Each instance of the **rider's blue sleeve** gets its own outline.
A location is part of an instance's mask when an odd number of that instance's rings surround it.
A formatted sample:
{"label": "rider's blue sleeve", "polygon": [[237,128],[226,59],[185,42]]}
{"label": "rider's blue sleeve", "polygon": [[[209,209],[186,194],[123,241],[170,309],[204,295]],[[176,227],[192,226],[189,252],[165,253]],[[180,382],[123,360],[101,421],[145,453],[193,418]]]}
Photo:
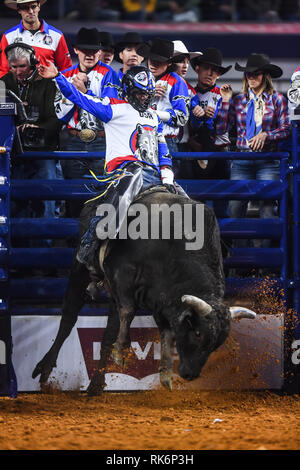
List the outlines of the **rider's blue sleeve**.
{"label": "rider's blue sleeve", "polygon": [[108,97],[102,98],[98,98],[82,93],[78,90],[60,73],[55,79],[58,86],[63,95],[76,105],[90,113],[104,122],[109,122],[113,114],[112,109],[110,104],[110,100]]}

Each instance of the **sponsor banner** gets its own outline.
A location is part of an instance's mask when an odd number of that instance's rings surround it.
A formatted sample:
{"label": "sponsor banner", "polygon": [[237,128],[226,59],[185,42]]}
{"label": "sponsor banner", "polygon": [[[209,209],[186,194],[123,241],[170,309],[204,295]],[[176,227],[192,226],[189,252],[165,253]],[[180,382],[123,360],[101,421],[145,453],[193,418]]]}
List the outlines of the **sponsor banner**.
{"label": "sponsor banner", "polygon": [[[232,331],[225,344],[211,355],[201,374],[200,378],[192,382],[185,382],[175,374],[174,387],[178,386],[183,389],[259,389],[263,388],[280,389],[283,384],[282,372],[283,368],[282,325],[282,316],[259,316],[254,320],[243,319],[232,323]],[[107,317],[88,317],[80,316],[72,332],[65,342],[60,352],[57,363],[50,376],[50,382],[64,390],[85,390],[100,358],[102,337],[106,325]],[[158,370],[160,359],[160,342],[159,333],[152,316],[138,316],[133,320],[131,328],[131,352],[126,369],[122,370],[109,361],[106,377],[107,391],[118,391],[149,390],[160,386]],[[39,378],[33,380],[31,376],[33,369],[52,345],[59,327],[60,316],[13,316],[12,320],[13,352],[13,362],[17,377],[19,391],[40,391]],[[174,351],[175,371],[178,364],[178,359]]]}

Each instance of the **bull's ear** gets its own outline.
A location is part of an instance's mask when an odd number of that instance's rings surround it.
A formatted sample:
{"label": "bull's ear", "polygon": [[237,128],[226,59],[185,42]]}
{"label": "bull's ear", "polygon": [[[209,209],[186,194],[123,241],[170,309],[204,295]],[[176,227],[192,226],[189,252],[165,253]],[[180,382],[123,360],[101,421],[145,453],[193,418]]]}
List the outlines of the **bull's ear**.
{"label": "bull's ear", "polygon": [[234,306],[229,308],[231,315],[231,319],[237,319],[244,318],[253,319],[256,317],[256,313],[253,311],[244,307],[236,306]]}
{"label": "bull's ear", "polygon": [[182,302],[186,303],[189,306],[200,316],[202,317],[208,315],[212,310],[212,306],[203,300],[195,296],[189,295],[183,295],[181,298]]}

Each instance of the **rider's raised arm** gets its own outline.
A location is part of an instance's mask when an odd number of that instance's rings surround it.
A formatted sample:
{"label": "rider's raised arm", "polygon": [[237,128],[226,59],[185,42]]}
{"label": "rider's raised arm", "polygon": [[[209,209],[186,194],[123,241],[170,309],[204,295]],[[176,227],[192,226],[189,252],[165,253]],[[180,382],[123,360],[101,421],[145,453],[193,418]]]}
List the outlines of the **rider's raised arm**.
{"label": "rider's raised arm", "polygon": [[60,74],[54,78],[62,94],[72,102],[81,108],[92,114],[104,122],[109,122],[112,117],[112,109],[110,104],[110,100],[108,97],[102,98],[98,98],[82,93],[78,90],[61,74]]}

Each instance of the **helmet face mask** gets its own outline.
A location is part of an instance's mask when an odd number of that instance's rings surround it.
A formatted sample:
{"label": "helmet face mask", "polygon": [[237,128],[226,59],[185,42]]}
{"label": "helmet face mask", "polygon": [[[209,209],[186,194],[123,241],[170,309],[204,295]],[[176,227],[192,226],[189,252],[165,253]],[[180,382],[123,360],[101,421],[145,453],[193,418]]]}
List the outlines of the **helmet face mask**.
{"label": "helmet face mask", "polygon": [[145,67],[141,66],[137,66],[129,69],[123,78],[122,83],[123,92],[125,97],[131,106],[138,111],[143,112],[147,110],[151,105],[153,101],[154,97],[155,89],[155,84],[154,79],[150,71]]}

